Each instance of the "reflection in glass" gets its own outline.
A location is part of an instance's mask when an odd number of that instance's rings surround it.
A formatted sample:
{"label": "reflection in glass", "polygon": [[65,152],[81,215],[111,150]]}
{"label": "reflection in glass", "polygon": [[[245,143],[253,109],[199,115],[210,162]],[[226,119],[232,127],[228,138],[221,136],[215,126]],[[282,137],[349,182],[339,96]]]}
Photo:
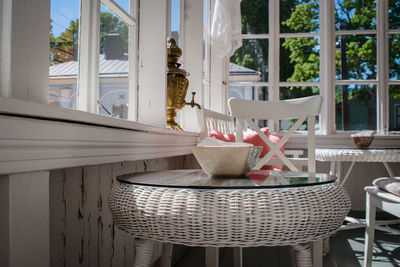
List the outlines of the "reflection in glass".
{"label": "reflection in glass", "polygon": [[177,45],[179,46],[180,26],[180,0],[171,0],[171,32],[170,36],[175,39]]}
{"label": "reflection in glass", "polygon": [[128,102],[129,98],[128,89],[128,84],[129,64],[128,59],[129,31],[129,27],[106,8],[102,4],[101,9],[100,38],[99,73],[99,114],[120,118],[127,119],[128,111]]}
{"label": "reflection in glass", "polygon": [[311,82],[319,81],[319,57],[320,49],[319,38],[315,37],[303,37],[299,38],[289,38],[281,39],[280,62],[280,80],[290,82]]}
{"label": "reflection in glass", "polygon": [[130,0],[113,0],[116,4],[120,6],[125,12],[129,14],[130,12]]}
{"label": "reflection in glass", "polygon": [[242,32],[244,34],[264,34],[268,33],[269,23],[268,19],[269,15],[268,13],[269,8],[267,0],[256,1],[252,0],[241,0],[241,10]]}
{"label": "reflection in glass", "polygon": [[312,87],[308,86],[292,86],[290,87],[280,87],[280,100],[285,100],[289,99],[305,97],[319,94],[319,87],[315,86]]}
{"label": "reflection in glass", "polygon": [[[264,82],[268,82],[268,40],[264,39],[244,39],[242,47],[239,48],[230,59],[230,62],[248,69],[250,71],[256,71],[260,73],[260,81]],[[245,69],[242,71],[245,72]]]}
{"label": "reflection in glass", "polygon": [[259,92],[262,89],[256,86],[248,86],[244,85],[242,86],[230,86],[229,89],[229,95],[230,99],[231,97],[243,99],[254,100],[259,100]]}
{"label": "reflection in glass", "polygon": [[400,80],[400,34],[390,34],[389,37],[389,79],[394,80]]}
{"label": "reflection in glass", "polygon": [[392,131],[400,131],[400,85],[391,85],[389,88],[389,96],[390,94],[389,103],[389,130]]}
{"label": "reflection in glass", "polygon": [[399,29],[400,27],[400,1],[396,0],[389,0],[389,11],[388,9],[389,17],[389,29]]}
{"label": "reflection in glass", "polygon": [[78,60],[79,19],[80,0],[63,1],[59,0],[51,0],[51,9],[50,14],[51,18],[50,31],[50,49],[49,53],[50,57],[49,78],[49,104],[65,108],[75,109],[76,105],[77,79],[79,67]]}
{"label": "reflection in glass", "polygon": [[336,79],[341,80],[357,80],[376,79],[376,40],[376,35],[342,35],[336,37]]}
{"label": "reflection in glass", "polygon": [[376,130],[376,85],[340,85],[336,87],[336,130]]}
{"label": "reflection in glass", "polygon": [[312,32],[319,32],[319,0],[296,0],[294,1],[280,1],[280,19],[281,23],[280,30],[281,33]]}
{"label": "reflection in glass", "polygon": [[[280,100],[284,100],[305,97],[319,94],[319,87],[307,87],[305,86],[301,87],[297,87],[293,86],[291,87],[281,87],[280,90]],[[280,120],[279,125],[280,123],[280,129],[283,130],[287,130],[298,120],[296,119],[288,119],[286,120]],[[299,130],[307,130],[307,119],[299,128]],[[318,130],[320,129],[319,124],[319,117],[316,117],[315,124],[315,129]]]}
{"label": "reflection in glass", "polygon": [[376,29],[376,0],[361,0],[363,1],[355,0],[335,0],[335,26],[336,30],[361,30]]}

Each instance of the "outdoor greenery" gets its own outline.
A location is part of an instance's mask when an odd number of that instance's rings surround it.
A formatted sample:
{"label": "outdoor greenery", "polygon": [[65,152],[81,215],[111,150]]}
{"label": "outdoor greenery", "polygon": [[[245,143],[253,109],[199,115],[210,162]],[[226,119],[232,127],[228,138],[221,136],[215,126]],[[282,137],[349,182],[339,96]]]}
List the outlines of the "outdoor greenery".
{"label": "outdoor greenery", "polygon": [[[72,60],[76,60],[78,55],[78,45],[79,23],[79,19],[71,20],[68,28],[57,37],[55,37],[51,30],[50,35],[50,64],[52,65],[67,62]],[[123,48],[125,53],[129,52],[128,51],[129,27],[124,23],[120,19],[109,12],[101,12],[100,17],[100,54],[104,54],[104,40],[107,34],[115,33],[119,33],[121,35],[123,42]]]}
{"label": "outdoor greenery", "polygon": [[[342,35],[337,37],[336,44],[336,78],[346,80],[357,80],[376,79],[376,35]],[[281,39],[280,59],[280,81],[289,82],[308,82],[319,81],[319,38],[313,37],[303,37]],[[319,0],[280,0],[280,32],[287,33],[319,32]],[[335,29],[351,30],[376,29],[376,0],[335,0]],[[337,123],[341,124],[341,114],[344,101],[347,106],[349,101],[356,102],[367,107],[368,111],[368,128],[375,129],[376,125],[376,86],[350,85],[336,88]],[[268,40],[256,39],[244,40],[243,45],[231,58],[231,62],[259,71],[263,81],[268,81]],[[243,33],[268,33],[268,0],[242,0],[241,5]],[[389,50],[390,79],[400,79],[400,36],[392,33],[389,37],[390,46]],[[280,98],[284,99],[301,97],[319,93],[319,87],[288,87],[280,89]],[[400,1],[391,0],[389,4],[389,28],[400,28]],[[392,99],[400,98],[400,92],[399,87],[391,87],[390,94]]]}

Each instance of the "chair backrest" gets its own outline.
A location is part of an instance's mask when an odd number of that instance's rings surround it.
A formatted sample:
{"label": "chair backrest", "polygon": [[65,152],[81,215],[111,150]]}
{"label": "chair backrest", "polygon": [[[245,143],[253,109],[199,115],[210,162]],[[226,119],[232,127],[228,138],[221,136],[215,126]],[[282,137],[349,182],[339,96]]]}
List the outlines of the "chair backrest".
{"label": "chair backrest", "polygon": [[[322,103],[322,97],[318,95],[314,96],[288,100],[276,101],[260,101],[231,98],[228,102],[231,114],[237,118],[236,125],[236,141],[243,141],[243,130],[245,121],[254,130],[271,149],[256,165],[254,169],[259,169],[269,161],[275,154],[291,171],[298,171],[297,167],[281,152],[279,148],[288,141],[288,140],[307,118],[308,122],[308,136],[307,140],[308,146],[308,172],[315,172],[315,116],[319,115]],[[285,134],[278,143],[273,143],[262,133],[257,125],[256,126],[252,119],[260,120],[283,119],[298,119]]]}
{"label": "chair backrest", "polygon": [[200,129],[200,139],[205,137],[214,130],[225,134],[234,133],[235,131],[235,126],[234,121],[232,116],[209,110],[203,107],[197,113]]}

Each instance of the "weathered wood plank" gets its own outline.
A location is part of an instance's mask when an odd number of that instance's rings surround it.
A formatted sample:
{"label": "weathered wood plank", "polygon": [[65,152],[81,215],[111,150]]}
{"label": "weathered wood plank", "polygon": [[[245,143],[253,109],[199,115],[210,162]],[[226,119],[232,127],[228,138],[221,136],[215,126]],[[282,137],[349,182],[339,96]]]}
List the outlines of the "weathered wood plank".
{"label": "weathered wood plank", "polygon": [[65,170],[66,175],[65,178],[65,187],[64,191],[66,203],[66,228],[65,232],[66,238],[66,263],[65,267],[74,267],[83,266],[83,261],[84,253],[83,249],[84,241],[84,227],[82,203],[83,170],[82,166],[74,168],[69,168]]}
{"label": "weathered wood plank", "polygon": [[99,166],[88,166],[84,168],[84,178],[82,190],[82,203],[84,223],[84,244],[83,251],[84,249],[83,266],[99,266],[98,255],[98,222],[97,224],[99,213],[98,209],[99,189]]}
{"label": "weathered wood plank", "polygon": [[[113,228],[113,238],[112,242],[113,242],[112,266],[125,266],[124,262],[125,260],[125,246],[124,237],[125,233],[119,229],[114,225]],[[113,163],[112,166],[112,175],[113,183],[115,183],[115,177],[122,174],[123,172],[123,163]]]}
{"label": "weathered wood plank", "polygon": [[99,241],[98,248],[99,249],[98,256],[99,267],[108,267],[112,266],[113,251],[113,247],[114,229],[113,222],[110,210],[108,206],[108,197],[109,193],[112,183],[112,164],[104,164],[99,166],[99,193],[98,210],[99,214],[98,219],[98,234],[99,236],[98,243]]}
{"label": "weathered wood plank", "polygon": [[64,194],[65,178],[65,170],[55,170],[50,172],[50,229],[50,266],[65,266],[65,245],[66,239],[65,235],[66,227],[65,215],[66,207],[66,202]]}

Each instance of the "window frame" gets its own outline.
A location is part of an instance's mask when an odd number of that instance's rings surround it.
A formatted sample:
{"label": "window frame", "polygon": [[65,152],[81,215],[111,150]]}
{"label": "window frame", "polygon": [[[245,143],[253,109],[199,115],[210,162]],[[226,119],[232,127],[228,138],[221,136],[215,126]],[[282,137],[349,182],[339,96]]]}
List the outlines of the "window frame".
{"label": "window frame", "polygon": [[[376,108],[377,115],[376,130],[378,135],[389,135],[396,134],[396,132],[389,132],[389,85],[400,85],[400,80],[389,80],[389,47],[388,38],[390,34],[400,34],[400,29],[388,29],[388,1],[376,1],[376,11],[377,25],[376,29],[368,30],[335,30],[335,0],[319,1],[320,14],[319,18],[320,22],[319,32],[315,33],[280,33],[280,22],[279,1],[269,0],[264,0],[269,2],[269,34],[243,34],[241,39],[267,39],[269,42],[269,76],[268,82],[244,82],[229,84],[233,86],[268,86],[269,100],[279,100],[279,88],[285,86],[318,86],[320,89],[320,94],[323,98],[323,103],[320,116],[320,129],[316,134],[323,135],[339,135],[352,133],[354,131],[337,131],[335,121],[336,114],[335,109],[335,89],[337,85],[361,84],[377,85],[377,103]],[[335,39],[337,35],[372,34],[376,36],[377,40],[377,77],[373,80],[336,80],[335,75]],[[279,60],[280,42],[281,38],[295,38],[298,37],[319,37],[320,41],[320,73],[319,82],[283,82],[279,81]],[[269,128],[273,131],[279,130],[279,126],[278,121],[269,122]],[[229,58],[224,59],[229,63]]]}
{"label": "window frame", "polygon": [[79,44],[79,64],[78,89],[77,110],[86,111],[97,114],[98,108],[97,101],[99,98],[99,54],[100,32],[100,6],[102,4],[129,27],[129,48],[128,53],[129,57],[128,90],[129,99],[128,104],[128,120],[137,121],[137,89],[138,72],[137,68],[138,48],[138,29],[137,25],[138,9],[138,0],[129,0],[129,15],[125,10],[112,0],[90,0],[88,1],[81,1],[81,6]]}

